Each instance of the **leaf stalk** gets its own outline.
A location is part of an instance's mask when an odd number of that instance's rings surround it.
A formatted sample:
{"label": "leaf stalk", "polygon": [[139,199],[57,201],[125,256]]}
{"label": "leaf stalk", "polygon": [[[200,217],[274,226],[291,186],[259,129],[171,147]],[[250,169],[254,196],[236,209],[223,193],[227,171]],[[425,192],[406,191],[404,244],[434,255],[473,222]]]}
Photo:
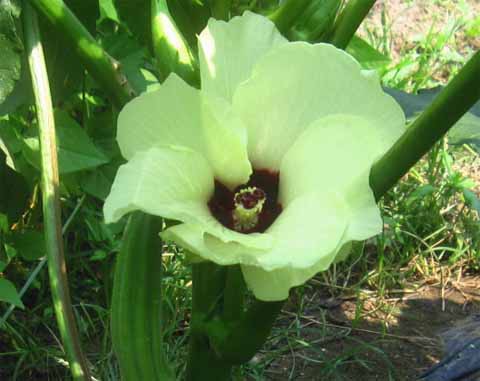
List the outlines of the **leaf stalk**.
{"label": "leaf stalk", "polygon": [[45,239],[48,262],[50,285],[57,322],[73,378],[77,381],[87,381],[91,379],[86,359],[83,353],[74,317],[68,285],[67,273],[63,247],[63,241],[61,227],[61,215],[59,195],[59,180],[54,119],[51,97],[41,39],[36,15],[28,3],[24,5],[23,18],[25,42],[33,88],[39,131],[41,154],[41,183]]}

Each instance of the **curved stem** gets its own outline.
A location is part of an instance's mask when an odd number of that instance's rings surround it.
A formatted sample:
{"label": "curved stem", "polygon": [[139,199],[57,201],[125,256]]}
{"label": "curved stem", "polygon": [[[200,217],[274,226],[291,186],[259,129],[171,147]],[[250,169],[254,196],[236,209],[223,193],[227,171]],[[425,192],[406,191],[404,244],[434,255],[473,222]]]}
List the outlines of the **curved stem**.
{"label": "curved stem", "polygon": [[370,176],[370,183],[377,199],[381,198],[422,156],[430,150],[433,146],[480,98],[480,51],[478,51],[447,86],[434,100],[431,104],[409,127],[406,132],[386,154],[373,166]]}
{"label": "curved stem", "polygon": [[196,66],[195,61],[188,45],[180,31],[177,27],[174,20],[170,14],[166,0],[151,0],[151,20],[153,49],[156,57],[158,70],[162,80],[166,79],[171,72],[175,72],[186,81],[192,85],[199,86],[199,78]]}
{"label": "curved stem", "polygon": [[66,5],[60,0],[29,0],[32,5],[57,28],[58,32],[63,34],[67,40],[71,43],[72,50],[76,53],[83,64],[91,75],[108,94],[110,96],[117,108],[120,108],[134,96],[134,92],[127,80],[120,70],[120,64],[107,54],[91,35],[88,31]]}
{"label": "curved stem", "polygon": [[25,42],[28,54],[28,60],[34,93],[40,141],[41,154],[42,180],[41,184],[42,194],[45,237],[51,290],[57,321],[73,378],[78,381],[90,380],[88,366],[80,345],[80,341],[73,314],[68,285],[65,260],[63,250],[63,241],[61,229],[61,216],[59,196],[59,181],[54,120],[50,91],[37,19],[32,8],[26,3],[23,14]]}
{"label": "curved stem", "polygon": [[345,49],[354,35],[360,25],[374,4],[376,0],[350,0],[349,2],[339,16],[334,26],[330,40],[331,43],[341,49]]}
{"label": "curved stem", "polygon": [[269,17],[272,22],[274,22],[280,32],[285,33],[294,25],[298,17],[303,13],[310,3],[311,0],[286,0],[281,6],[272,13]]}

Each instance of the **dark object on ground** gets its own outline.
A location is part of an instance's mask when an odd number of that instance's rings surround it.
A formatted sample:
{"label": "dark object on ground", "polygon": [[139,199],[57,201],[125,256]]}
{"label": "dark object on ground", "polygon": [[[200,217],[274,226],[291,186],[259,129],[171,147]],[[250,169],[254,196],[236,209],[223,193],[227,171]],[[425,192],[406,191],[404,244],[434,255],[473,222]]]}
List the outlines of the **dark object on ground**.
{"label": "dark object on ground", "polygon": [[441,334],[445,349],[445,358],[422,375],[420,379],[424,381],[480,381],[480,314],[476,314],[461,322],[453,328]]}

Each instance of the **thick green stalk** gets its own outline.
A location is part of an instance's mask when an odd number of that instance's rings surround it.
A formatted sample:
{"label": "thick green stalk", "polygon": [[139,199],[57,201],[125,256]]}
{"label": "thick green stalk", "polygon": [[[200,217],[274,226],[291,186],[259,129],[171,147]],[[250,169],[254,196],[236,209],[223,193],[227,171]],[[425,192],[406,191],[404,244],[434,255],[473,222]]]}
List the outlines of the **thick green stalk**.
{"label": "thick green stalk", "polygon": [[274,22],[280,32],[285,33],[294,25],[298,17],[303,13],[310,3],[311,0],[287,0],[269,16],[270,20]]}
{"label": "thick green stalk", "polygon": [[350,0],[339,16],[334,26],[330,39],[330,43],[342,49],[346,48],[360,25],[374,4],[376,0]]}
{"label": "thick green stalk", "polygon": [[162,268],[161,241],[158,234],[162,226],[162,218],[136,212],[130,216],[123,238],[122,246],[117,258],[112,299],[111,324],[113,346],[120,366],[122,381],[136,381],[140,380],[157,381],[167,381],[174,380],[173,374],[167,365],[163,349],[162,316]]}
{"label": "thick green stalk", "polygon": [[211,8],[212,16],[217,19],[219,20],[223,20],[227,21],[230,17],[230,13],[232,0],[210,0],[211,4],[210,6]]}
{"label": "thick green stalk", "polygon": [[211,347],[211,339],[208,335],[205,329],[205,325],[219,314],[221,315],[223,295],[226,277],[226,268],[210,262],[205,262],[193,265],[192,271],[193,289],[192,314],[190,332],[190,348],[187,369],[186,381],[202,381],[206,380],[227,381],[231,379],[231,364],[225,363]]}
{"label": "thick green stalk", "polygon": [[315,41],[322,40],[325,35],[332,29],[335,18],[341,4],[341,0],[313,0],[306,9],[290,33],[290,37],[294,40],[299,40],[315,42]]}
{"label": "thick green stalk", "polygon": [[223,312],[222,316],[225,321],[230,322],[241,320],[243,315],[244,305],[245,283],[241,269],[239,265],[236,265],[227,267],[226,275],[226,279],[223,300]]}
{"label": "thick green stalk", "polygon": [[182,35],[169,11],[166,0],[151,0],[151,16],[152,38],[153,48],[156,58],[158,70],[163,81],[171,72],[175,72],[186,81],[192,85],[199,86],[199,78],[198,73],[193,55],[187,43]]}
{"label": "thick green stalk", "polygon": [[[78,57],[90,74],[107,93],[118,108],[120,108],[134,96],[134,91],[130,86],[125,76],[121,73],[119,63],[109,56],[95,40],[88,31],[66,5],[62,0],[29,0],[32,5],[47,19],[48,19],[57,30],[61,34],[70,42],[72,50]],[[70,54],[70,52],[65,52],[65,54]]]}
{"label": "thick green stalk", "polygon": [[439,141],[442,137],[480,98],[480,50],[470,60],[457,75],[422,114],[410,125],[406,132],[386,154],[373,166],[370,177],[370,183],[377,199],[383,196],[413,165]]}
{"label": "thick green stalk", "polygon": [[271,331],[273,325],[285,301],[271,302],[267,302],[254,300],[245,313],[240,321],[222,326],[221,322],[213,322],[205,327],[211,339],[211,344],[220,355],[223,361],[236,365],[242,364],[250,360],[258,351],[266,341]]}
{"label": "thick green stalk", "polygon": [[61,216],[59,196],[59,180],[54,119],[50,90],[37,19],[33,9],[26,3],[23,13],[24,34],[30,72],[32,80],[39,132],[41,155],[41,182],[45,238],[51,290],[56,317],[63,344],[74,380],[79,381],[90,380],[87,362],[82,351],[79,337],[74,318],[69,291],[63,247],[63,241],[61,229]]}

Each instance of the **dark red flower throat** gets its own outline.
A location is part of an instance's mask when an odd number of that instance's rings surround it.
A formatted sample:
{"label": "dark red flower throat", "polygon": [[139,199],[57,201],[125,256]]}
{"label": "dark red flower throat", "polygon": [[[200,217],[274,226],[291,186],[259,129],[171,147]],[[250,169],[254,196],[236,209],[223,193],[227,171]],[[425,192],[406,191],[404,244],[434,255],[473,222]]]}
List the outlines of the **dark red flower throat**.
{"label": "dark red flower throat", "polygon": [[214,193],[208,204],[210,210],[213,216],[222,224],[229,229],[238,231],[247,234],[255,232],[264,232],[273,222],[282,211],[282,206],[278,202],[279,173],[266,170],[254,170],[248,182],[231,191],[219,181],[215,180],[215,186]]}

